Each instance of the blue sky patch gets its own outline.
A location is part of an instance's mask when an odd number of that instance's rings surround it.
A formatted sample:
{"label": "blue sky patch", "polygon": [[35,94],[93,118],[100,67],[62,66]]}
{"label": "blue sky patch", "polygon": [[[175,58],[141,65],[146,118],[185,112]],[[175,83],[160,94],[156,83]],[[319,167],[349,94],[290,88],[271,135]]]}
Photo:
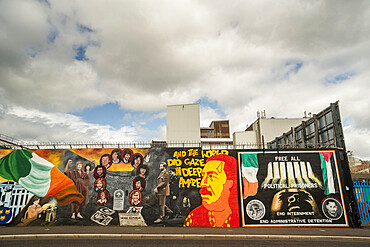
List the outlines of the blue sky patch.
{"label": "blue sky patch", "polygon": [[196,103],[200,103],[200,107],[208,107],[213,109],[220,115],[222,119],[226,118],[226,115],[218,105],[218,104],[217,100],[213,100],[213,101],[206,97],[202,97],[196,101]]}
{"label": "blue sky patch", "polygon": [[126,112],[122,110],[117,103],[108,103],[103,105],[91,108],[86,108],[79,112],[70,113],[72,114],[80,117],[86,122],[94,124],[105,125],[109,125],[116,129],[118,129],[122,126],[123,122],[122,118],[125,113]]}
{"label": "blue sky patch", "polygon": [[157,137],[157,132],[160,126],[166,126],[166,110],[163,111],[150,113],[148,112],[125,111],[125,115],[123,117],[123,126],[130,126],[136,128],[142,141],[147,141]]}
{"label": "blue sky patch", "polygon": [[38,0],[38,2],[41,2],[39,3],[44,4],[49,7],[51,6],[48,0]]}
{"label": "blue sky patch", "polygon": [[347,118],[343,119],[343,127],[345,127],[350,126],[353,121],[353,119],[351,118]]}
{"label": "blue sky patch", "polygon": [[[94,124],[103,125],[108,125],[112,127],[117,130],[124,126],[139,127],[153,131],[158,129],[158,127],[162,125],[166,125],[166,115],[165,111],[152,113],[140,112],[125,110],[121,109],[118,103],[109,103],[102,105],[91,108],[87,108],[79,112],[69,113],[81,117],[83,121]],[[147,133],[139,133],[145,140],[149,140],[154,137],[148,135]]]}
{"label": "blue sky patch", "polygon": [[87,61],[88,59],[85,55],[87,47],[88,46],[81,45],[80,46],[76,46],[73,48],[75,52],[76,56],[75,54],[75,59],[81,61]]}
{"label": "blue sky patch", "polygon": [[35,58],[38,54],[42,52],[42,46],[40,45],[35,44],[30,46],[25,49],[25,53],[31,58]]}
{"label": "blue sky patch", "polygon": [[297,74],[302,67],[303,66],[303,62],[299,60],[294,60],[286,62],[285,66],[287,70],[285,74],[285,77],[287,77],[291,74],[294,73],[292,74]]}
{"label": "blue sky patch", "polygon": [[34,58],[40,53],[40,49],[38,49],[35,47],[28,47],[30,48],[26,49],[26,53],[29,57]]}
{"label": "blue sky patch", "polygon": [[219,107],[218,104],[217,100],[210,100],[210,99],[206,97],[203,97],[199,99],[194,103],[200,103],[200,106],[208,107],[213,108],[217,108]]}
{"label": "blue sky patch", "polygon": [[80,33],[92,32],[94,31],[90,28],[86,26],[79,24],[77,24],[77,28]]}
{"label": "blue sky patch", "polygon": [[58,32],[56,31],[50,31],[47,36],[47,39],[49,43],[54,43],[55,40],[58,35]]}
{"label": "blue sky patch", "polygon": [[323,81],[323,83],[327,85],[330,84],[338,84],[355,76],[355,73],[353,72],[345,72],[347,73],[337,74],[339,75],[330,76],[326,77]]}

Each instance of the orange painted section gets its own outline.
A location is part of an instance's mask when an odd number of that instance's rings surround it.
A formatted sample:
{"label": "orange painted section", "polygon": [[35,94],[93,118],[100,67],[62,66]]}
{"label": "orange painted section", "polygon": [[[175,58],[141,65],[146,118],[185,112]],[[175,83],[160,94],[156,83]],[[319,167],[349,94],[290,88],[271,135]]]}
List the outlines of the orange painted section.
{"label": "orange painted section", "polygon": [[51,182],[50,187],[46,195],[49,196],[53,196],[57,199],[58,203],[58,206],[60,206],[68,204],[74,201],[78,201],[80,204],[84,200],[84,196],[80,193],[77,190],[72,180],[70,179],[57,168],[53,167],[50,172],[51,178]]}

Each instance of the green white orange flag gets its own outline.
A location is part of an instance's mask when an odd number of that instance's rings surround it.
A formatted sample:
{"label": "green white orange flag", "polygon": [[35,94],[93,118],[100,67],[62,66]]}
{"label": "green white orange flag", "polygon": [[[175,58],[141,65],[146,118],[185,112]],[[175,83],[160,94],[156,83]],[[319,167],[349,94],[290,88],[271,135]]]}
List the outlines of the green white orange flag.
{"label": "green white orange flag", "polygon": [[35,153],[28,150],[21,149],[15,150],[4,157],[0,159],[0,177],[17,182],[27,190],[35,195],[42,197],[47,196],[54,196],[58,202],[58,206],[66,205],[74,201],[81,203],[85,197],[78,192],[72,180],[70,179],[51,163],[48,161],[40,157]]}
{"label": "green white orange flag", "polygon": [[258,185],[257,174],[259,167],[256,153],[242,153],[241,156],[242,172],[242,176],[244,188],[243,197],[245,200],[248,196],[252,196],[256,195],[258,189]]}

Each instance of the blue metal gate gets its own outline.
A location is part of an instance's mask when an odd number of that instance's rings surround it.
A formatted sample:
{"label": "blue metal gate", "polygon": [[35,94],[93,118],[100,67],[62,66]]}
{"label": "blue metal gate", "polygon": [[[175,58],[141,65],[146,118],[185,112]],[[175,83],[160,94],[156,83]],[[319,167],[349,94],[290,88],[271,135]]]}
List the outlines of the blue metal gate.
{"label": "blue metal gate", "polygon": [[369,225],[370,223],[370,182],[362,182],[354,181],[353,183],[354,187],[357,204],[361,220],[362,225]]}

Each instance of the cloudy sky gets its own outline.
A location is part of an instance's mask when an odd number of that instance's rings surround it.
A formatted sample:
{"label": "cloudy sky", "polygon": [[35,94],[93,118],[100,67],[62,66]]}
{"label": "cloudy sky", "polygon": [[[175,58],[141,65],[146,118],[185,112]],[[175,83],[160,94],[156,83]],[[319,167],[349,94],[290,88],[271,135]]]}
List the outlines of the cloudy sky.
{"label": "cloudy sky", "polygon": [[21,0],[0,0],[0,133],[27,141],[139,141],[156,139],[164,140],[166,136],[166,105],[200,102],[201,106],[201,126],[208,126],[212,120],[230,119],[231,133],[242,130],[256,119],[256,111],[265,110],[267,117],[303,117],[304,111],[317,113],[339,99],[347,149],[353,150],[355,156],[364,159],[370,159],[370,68],[370,1],[329,0],[317,1],[245,1],[134,1],[112,0],[99,1]]}

